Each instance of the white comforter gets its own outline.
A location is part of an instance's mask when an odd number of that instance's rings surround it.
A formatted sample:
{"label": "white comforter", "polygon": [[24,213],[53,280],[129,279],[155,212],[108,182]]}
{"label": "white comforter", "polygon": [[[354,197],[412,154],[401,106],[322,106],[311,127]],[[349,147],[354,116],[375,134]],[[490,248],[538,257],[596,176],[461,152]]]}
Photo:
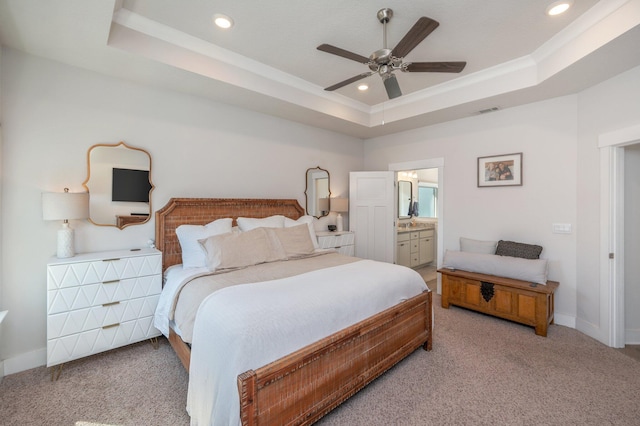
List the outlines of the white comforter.
{"label": "white comforter", "polygon": [[196,319],[193,338],[187,406],[192,425],[240,425],[238,388],[236,376],[250,369],[256,369],[299,349],[412,297],[426,290],[425,282],[418,273],[406,267],[368,260],[363,260],[345,265],[323,269],[288,278],[260,283],[238,285],[219,290],[207,297],[200,306]]}

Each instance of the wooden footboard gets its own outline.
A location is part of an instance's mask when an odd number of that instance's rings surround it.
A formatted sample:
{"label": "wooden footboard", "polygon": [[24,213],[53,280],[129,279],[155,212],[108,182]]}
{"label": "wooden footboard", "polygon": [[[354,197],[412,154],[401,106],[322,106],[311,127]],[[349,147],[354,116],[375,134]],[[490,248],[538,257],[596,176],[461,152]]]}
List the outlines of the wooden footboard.
{"label": "wooden footboard", "polygon": [[312,424],[419,347],[430,350],[432,337],[432,292],[426,292],[407,301],[254,371],[248,371],[238,376],[238,385],[241,401],[241,419],[243,425]]}
{"label": "wooden footboard", "polygon": [[[421,346],[428,351],[432,349],[432,292],[425,292],[350,327],[312,344],[256,370],[250,370],[238,376],[238,389],[240,397],[241,417],[243,425],[298,424],[311,424],[329,412],[387,370]],[[171,329],[169,341],[186,369],[189,371],[190,347]]]}

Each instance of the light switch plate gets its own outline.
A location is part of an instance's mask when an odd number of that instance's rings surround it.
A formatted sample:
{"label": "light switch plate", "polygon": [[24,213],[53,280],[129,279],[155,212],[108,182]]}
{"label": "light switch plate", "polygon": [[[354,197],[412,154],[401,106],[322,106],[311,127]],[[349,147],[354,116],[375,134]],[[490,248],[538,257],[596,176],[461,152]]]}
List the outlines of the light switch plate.
{"label": "light switch plate", "polygon": [[553,225],[552,223],[552,231],[553,233],[562,234],[571,234],[572,230],[572,226],[573,225],[569,224],[554,223]]}

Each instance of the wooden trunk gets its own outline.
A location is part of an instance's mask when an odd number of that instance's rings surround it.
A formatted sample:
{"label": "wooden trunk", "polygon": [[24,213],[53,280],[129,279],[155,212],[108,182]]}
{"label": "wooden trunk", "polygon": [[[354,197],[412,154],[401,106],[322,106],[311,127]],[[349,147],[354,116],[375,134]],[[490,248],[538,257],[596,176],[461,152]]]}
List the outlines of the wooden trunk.
{"label": "wooden trunk", "polygon": [[553,323],[554,315],[554,292],[559,285],[558,281],[548,281],[545,285],[507,278],[458,270],[453,270],[442,268],[438,270],[442,275],[442,292],[441,303],[443,308],[447,308],[451,305],[455,305],[498,317],[535,327],[535,334],[546,337],[548,325]]}

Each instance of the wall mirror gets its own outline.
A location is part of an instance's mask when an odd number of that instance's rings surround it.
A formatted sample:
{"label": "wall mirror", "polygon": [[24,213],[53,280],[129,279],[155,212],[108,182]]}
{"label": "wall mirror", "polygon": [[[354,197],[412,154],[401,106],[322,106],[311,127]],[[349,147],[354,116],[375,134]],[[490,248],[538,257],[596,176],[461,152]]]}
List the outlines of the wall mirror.
{"label": "wall mirror", "polygon": [[145,223],[149,220],[151,212],[151,192],[154,188],[151,179],[151,158],[148,152],[142,149],[127,146],[124,142],[112,145],[106,144],[98,144],[91,147],[87,155],[88,174],[86,180],[83,184],[89,192],[90,214],[89,220],[96,225],[107,226],[114,226],[122,229],[127,226]]}
{"label": "wall mirror", "polygon": [[306,169],[306,187],[305,191],[306,201],[306,214],[319,218],[329,214],[329,198],[331,194],[330,189],[330,180],[328,171],[319,167]]}
{"label": "wall mirror", "polygon": [[408,181],[398,180],[398,218],[407,218],[411,217],[410,211],[412,204],[412,182]]}

